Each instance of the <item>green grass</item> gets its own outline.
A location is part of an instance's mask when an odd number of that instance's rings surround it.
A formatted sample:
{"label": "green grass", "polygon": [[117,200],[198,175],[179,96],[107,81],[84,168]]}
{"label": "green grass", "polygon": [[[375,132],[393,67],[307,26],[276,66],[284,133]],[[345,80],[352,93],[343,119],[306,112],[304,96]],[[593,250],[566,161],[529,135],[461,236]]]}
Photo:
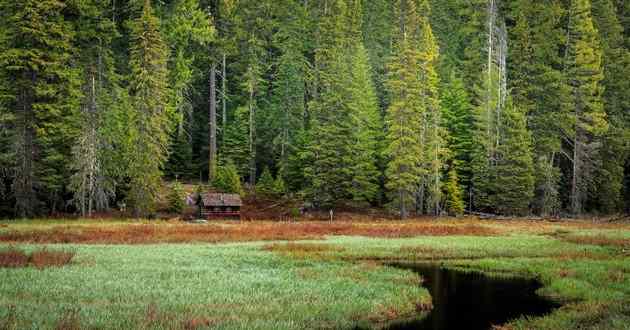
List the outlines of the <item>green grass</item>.
{"label": "green grass", "polygon": [[[392,261],[437,262],[449,267],[501,276],[519,276],[539,279],[544,284],[538,294],[563,303],[563,307],[544,317],[515,319],[505,329],[630,329],[630,254],[625,246],[599,239],[597,245],[565,239],[569,237],[595,236],[599,238],[624,239],[630,237],[629,228],[583,229],[576,226],[553,225],[535,230],[524,230],[520,227],[500,236],[447,236],[403,238],[370,238],[354,236],[332,236],[319,241],[239,243],[222,244],[100,245],[48,245],[48,249],[71,249],[78,252],[72,264],[61,268],[0,269],[0,323],[15,328],[54,328],[58,326],[89,328],[169,328],[268,329],[344,328],[379,326],[395,319],[413,316],[419,306],[425,306],[431,301],[427,291],[418,286],[419,278],[411,272],[383,266]],[[9,229],[38,228],[48,224],[20,222]],[[20,249],[30,250],[43,247],[39,245],[18,245]],[[81,221],[73,224],[90,225]]]}
{"label": "green grass", "polygon": [[[381,323],[393,317],[408,316],[414,312],[416,303],[431,301],[427,291],[417,286],[419,279],[409,272],[336,261],[328,262],[290,259],[261,250],[259,244],[230,244],[217,246],[205,245],[93,246],[69,245],[48,247],[51,249],[73,249],[78,253],[72,266],[39,270],[34,268],[12,269],[0,269],[0,320],[18,329],[33,328],[53,328],[64,322],[79,323],[81,328],[103,328],[112,329],[135,328],[185,328],[188,323],[231,329],[278,329],[324,327],[340,328]],[[27,245],[26,250],[35,248]]]}

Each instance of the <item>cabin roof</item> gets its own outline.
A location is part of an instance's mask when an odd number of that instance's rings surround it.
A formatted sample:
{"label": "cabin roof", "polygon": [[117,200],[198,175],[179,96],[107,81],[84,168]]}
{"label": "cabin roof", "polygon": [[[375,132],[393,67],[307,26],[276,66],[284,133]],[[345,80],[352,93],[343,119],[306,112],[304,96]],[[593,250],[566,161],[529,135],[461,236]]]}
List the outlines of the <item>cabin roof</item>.
{"label": "cabin roof", "polygon": [[238,206],[242,206],[242,201],[240,195],[236,194],[211,193],[210,193],[201,194],[201,202],[203,206],[215,207],[216,206],[228,206],[233,207]]}

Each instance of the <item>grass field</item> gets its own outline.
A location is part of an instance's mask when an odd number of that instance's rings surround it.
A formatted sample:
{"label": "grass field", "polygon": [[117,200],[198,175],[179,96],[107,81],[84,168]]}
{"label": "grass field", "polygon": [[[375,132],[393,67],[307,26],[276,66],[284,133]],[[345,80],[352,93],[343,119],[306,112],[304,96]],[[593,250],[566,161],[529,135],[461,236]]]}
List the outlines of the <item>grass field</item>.
{"label": "grass field", "polygon": [[502,328],[507,329],[630,329],[630,226],[550,222],[455,220],[280,223],[262,222],[222,222],[205,225],[195,225],[167,222],[154,223],[130,221],[44,220],[2,222],[0,226],[0,249],[16,248],[28,253],[41,250],[74,252],[74,259],[66,266],[0,268],[0,328],[55,328],[76,329],[157,328],[282,329],[380,327],[390,321],[422,314],[431,308],[431,298],[426,290],[418,286],[420,279],[413,273],[385,266],[398,260],[441,263],[448,267],[479,271],[499,276],[521,276],[538,278],[545,286],[538,293],[563,303],[562,307],[547,317],[515,320]]}

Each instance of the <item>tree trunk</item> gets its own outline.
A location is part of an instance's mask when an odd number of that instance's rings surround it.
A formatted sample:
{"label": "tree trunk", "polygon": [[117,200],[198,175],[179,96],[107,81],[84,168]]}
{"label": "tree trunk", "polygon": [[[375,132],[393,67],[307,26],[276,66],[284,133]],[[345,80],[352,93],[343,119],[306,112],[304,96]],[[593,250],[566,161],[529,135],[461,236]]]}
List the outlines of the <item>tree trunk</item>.
{"label": "tree trunk", "polygon": [[216,130],[216,64],[213,62],[211,66],[209,84],[209,157],[208,163],[209,165],[208,180],[211,184],[214,181],[216,173],[217,155]]}
{"label": "tree trunk", "polygon": [[249,142],[250,164],[249,163],[250,171],[250,186],[254,188],[256,181],[256,159],[255,136],[255,108],[253,103],[254,93],[253,83],[250,87],[249,102]]}
{"label": "tree trunk", "polygon": [[222,137],[223,147],[225,144],[227,125],[227,110],[226,106],[227,102],[227,84],[226,61],[226,56],[227,55],[223,54],[222,65]]}

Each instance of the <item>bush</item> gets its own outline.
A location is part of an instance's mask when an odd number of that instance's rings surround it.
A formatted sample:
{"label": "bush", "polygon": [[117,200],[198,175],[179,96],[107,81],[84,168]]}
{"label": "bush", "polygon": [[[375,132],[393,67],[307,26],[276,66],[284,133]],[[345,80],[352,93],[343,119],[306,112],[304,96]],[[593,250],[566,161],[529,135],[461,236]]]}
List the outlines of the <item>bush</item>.
{"label": "bush", "polygon": [[183,187],[180,182],[174,182],[170,188],[170,192],[168,197],[169,209],[170,212],[180,214],[182,213],[185,207],[185,201],[186,195]]}

